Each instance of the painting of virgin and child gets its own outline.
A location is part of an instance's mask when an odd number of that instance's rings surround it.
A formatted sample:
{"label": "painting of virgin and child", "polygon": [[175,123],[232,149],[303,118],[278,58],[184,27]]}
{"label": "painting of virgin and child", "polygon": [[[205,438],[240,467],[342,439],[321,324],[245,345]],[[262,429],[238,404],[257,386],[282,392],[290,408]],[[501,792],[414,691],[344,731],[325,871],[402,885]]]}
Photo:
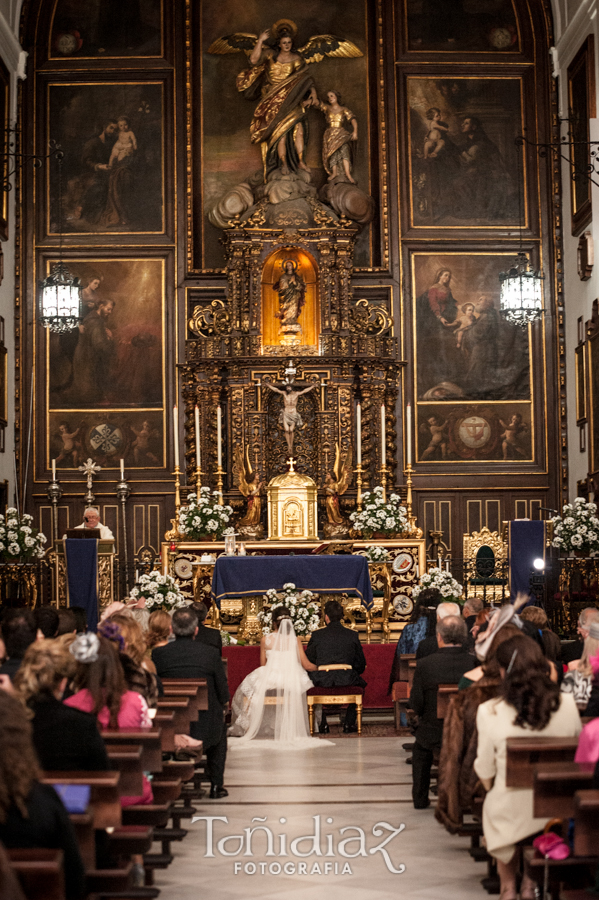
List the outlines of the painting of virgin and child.
{"label": "painting of virgin and child", "polygon": [[505,321],[499,314],[499,273],[509,265],[510,255],[456,254],[433,255],[416,253],[413,258],[414,311],[417,370],[417,396],[419,401],[470,400],[501,401],[530,399],[530,352],[527,332]]}

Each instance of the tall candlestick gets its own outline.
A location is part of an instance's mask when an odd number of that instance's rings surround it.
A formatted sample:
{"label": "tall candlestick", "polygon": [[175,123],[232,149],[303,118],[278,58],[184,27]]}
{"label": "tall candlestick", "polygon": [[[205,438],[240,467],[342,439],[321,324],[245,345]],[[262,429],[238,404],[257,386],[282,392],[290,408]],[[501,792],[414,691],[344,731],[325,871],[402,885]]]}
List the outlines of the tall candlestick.
{"label": "tall candlestick", "polygon": [[120,474],[121,480],[124,480],[124,460],[122,457],[120,460]]}
{"label": "tall candlestick", "polygon": [[358,466],[361,466],[362,460],[361,431],[361,404],[359,401],[356,406],[356,461]]}
{"label": "tall candlestick", "polygon": [[324,378],[321,382],[321,410],[323,411],[325,410],[326,392],[326,381]]}
{"label": "tall candlestick", "polygon": [[218,469],[222,468],[222,411],[220,405],[217,408],[217,457]]}
{"label": "tall candlestick", "polygon": [[261,384],[261,379],[258,379],[257,392],[257,411],[261,413],[261,403],[262,399]]}
{"label": "tall candlestick", "polygon": [[56,482],[56,459],[52,459],[52,480]]}
{"label": "tall candlestick", "polygon": [[384,467],[386,466],[386,431],[385,408],[385,404],[381,404],[381,466]]}
{"label": "tall candlestick", "polygon": [[199,408],[196,403],[194,411],[195,419],[195,435],[196,457],[196,468],[199,469],[201,468],[201,453],[200,440],[199,417]]}
{"label": "tall candlestick", "polygon": [[412,422],[412,411],[411,404],[408,404],[406,411],[406,461],[409,466],[412,462],[412,434],[411,430]]}
{"label": "tall candlestick", "polygon": [[179,459],[178,430],[178,408],[176,404],[173,409],[173,417],[174,429],[173,433],[174,447],[174,459],[175,467],[179,467]]}

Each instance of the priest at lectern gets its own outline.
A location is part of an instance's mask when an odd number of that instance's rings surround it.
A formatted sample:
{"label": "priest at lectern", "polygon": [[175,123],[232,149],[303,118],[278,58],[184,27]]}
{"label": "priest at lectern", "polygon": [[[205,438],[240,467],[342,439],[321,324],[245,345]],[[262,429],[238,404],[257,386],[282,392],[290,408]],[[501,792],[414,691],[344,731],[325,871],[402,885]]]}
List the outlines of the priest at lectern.
{"label": "priest at lectern", "polygon": [[89,507],[84,511],[83,522],[80,526],[76,526],[76,530],[83,529],[97,529],[101,532],[99,536],[101,540],[114,540],[114,536],[110,529],[99,522],[100,517],[98,508],[93,507]]}
{"label": "priest at lectern", "polygon": [[[66,567],[67,606],[82,606],[86,611],[89,631],[96,631],[99,614],[99,576],[98,565],[99,549],[103,557],[114,556],[114,537],[110,529],[100,523],[99,508],[89,506],[85,509],[82,524],[73,529],[69,529],[64,537],[64,548]],[[80,540],[87,536],[91,540]],[[99,542],[111,542],[103,545]]]}

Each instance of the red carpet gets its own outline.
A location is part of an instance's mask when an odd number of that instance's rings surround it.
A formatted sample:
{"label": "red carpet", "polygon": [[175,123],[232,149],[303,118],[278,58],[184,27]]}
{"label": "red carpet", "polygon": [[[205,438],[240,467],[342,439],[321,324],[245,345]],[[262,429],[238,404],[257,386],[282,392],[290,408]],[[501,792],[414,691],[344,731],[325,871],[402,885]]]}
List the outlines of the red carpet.
{"label": "red carpet", "polygon": [[[392,664],[396,647],[395,643],[381,644],[362,645],[367,665],[363,676],[367,683],[364,699],[364,707],[369,708],[380,708],[392,706],[391,696],[387,692]],[[259,666],[259,646],[239,646],[232,645],[223,648],[223,657],[228,660],[228,677],[229,689],[232,696],[243,679],[251,671]]]}

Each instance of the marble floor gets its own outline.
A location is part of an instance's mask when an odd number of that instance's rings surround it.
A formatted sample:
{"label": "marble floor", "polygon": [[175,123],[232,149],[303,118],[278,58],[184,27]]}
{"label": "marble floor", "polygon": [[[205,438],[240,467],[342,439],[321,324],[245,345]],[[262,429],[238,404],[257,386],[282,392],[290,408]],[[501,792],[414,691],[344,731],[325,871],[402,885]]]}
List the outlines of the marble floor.
{"label": "marble floor", "polygon": [[468,853],[468,839],[450,836],[435,820],[432,809],[414,811],[411,801],[411,769],[406,763],[405,737],[341,738],[332,746],[325,745],[312,750],[285,754],[256,748],[229,752],[225,778],[230,797],[219,801],[204,800],[195,802],[199,817],[220,817],[213,820],[201,819],[186,825],[190,832],[183,842],[171,845],[176,861],[166,870],[156,872],[156,883],[161,889],[161,900],[238,900],[257,896],[265,900],[284,897],[294,900],[372,900],[389,897],[428,900],[484,900],[486,895],[479,881],[487,873],[483,863],[475,863]]}

